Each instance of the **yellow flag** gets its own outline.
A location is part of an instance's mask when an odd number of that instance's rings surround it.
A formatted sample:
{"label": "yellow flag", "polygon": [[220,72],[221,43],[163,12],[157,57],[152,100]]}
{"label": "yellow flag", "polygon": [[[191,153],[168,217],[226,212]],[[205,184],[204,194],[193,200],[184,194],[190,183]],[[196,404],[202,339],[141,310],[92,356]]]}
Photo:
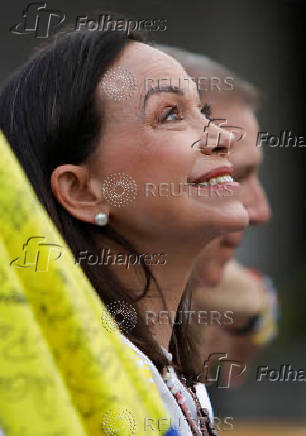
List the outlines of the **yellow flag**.
{"label": "yellow flag", "polygon": [[[36,197],[30,184],[5,139],[1,133],[0,138],[0,308],[0,428],[6,436],[48,436],[155,435],[166,433],[158,430],[158,419],[168,417],[147,369],[137,363],[138,356],[123,341],[122,337],[106,309],[73,257],[68,247]],[[156,424],[144,429],[145,422],[148,418]]]}

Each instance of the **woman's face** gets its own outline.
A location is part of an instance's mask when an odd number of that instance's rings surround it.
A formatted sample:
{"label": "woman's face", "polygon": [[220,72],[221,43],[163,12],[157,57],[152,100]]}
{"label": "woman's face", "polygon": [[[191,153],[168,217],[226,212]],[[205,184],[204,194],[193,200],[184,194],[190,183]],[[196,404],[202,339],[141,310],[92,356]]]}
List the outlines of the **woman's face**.
{"label": "woman's face", "polygon": [[[108,71],[98,86],[97,97],[102,107],[104,118],[102,132],[97,149],[87,164],[91,173],[104,187],[104,204],[110,215],[110,222],[118,231],[129,236],[133,241],[172,243],[194,242],[209,234],[213,237],[229,232],[242,229],[248,224],[248,214],[238,199],[237,184],[229,184],[224,188],[225,179],[211,180],[211,178],[228,177],[230,164],[227,155],[231,135],[211,123],[201,112],[201,103],[191,80],[186,80],[187,74],[180,64],[172,58],[158,50],[141,43],[133,42],[126,47],[120,57]],[[115,79],[117,72],[127,75],[126,87],[122,88],[122,78]],[[221,182],[217,185],[201,187],[195,184],[210,180],[210,184]],[[121,186],[122,177],[126,179],[128,186]],[[173,87],[180,85],[179,89],[168,89],[171,81]],[[217,174],[206,174],[217,169]],[[122,203],[117,200],[121,195]],[[131,77],[135,82],[131,86]],[[191,146],[200,139],[196,146]],[[207,146],[203,145],[207,138]]]}

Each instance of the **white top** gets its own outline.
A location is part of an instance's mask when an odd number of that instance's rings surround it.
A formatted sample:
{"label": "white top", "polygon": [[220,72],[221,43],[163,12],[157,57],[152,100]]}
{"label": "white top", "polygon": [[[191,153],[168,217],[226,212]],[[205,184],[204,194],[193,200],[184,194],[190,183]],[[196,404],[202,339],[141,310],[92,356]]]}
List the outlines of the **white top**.
{"label": "white top", "polygon": [[[122,335],[124,342],[132,348],[146,365],[148,365],[153,377],[152,383],[153,381],[157,388],[160,397],[170,417],[171,421],[170,425],[178,430],[181,436],[192,436],[192,432],[180,407],[175,399],[155,366],[149,358],[130,341]],[[190,394],[179,380],[175,372],[174,371],[175,383],[176,386],[186,399],[186,404],[192,416],[192,418],[196,423],[197,419],[197,411],[195,402]],[[201,383],[196,383],[196,390],[197,396],[202,407],[208,410],[211,421],[213,422],[213,413],[211,404],[205,385]],[[161,346],[163,352],[170,362],[172,362],[172,355]]]}

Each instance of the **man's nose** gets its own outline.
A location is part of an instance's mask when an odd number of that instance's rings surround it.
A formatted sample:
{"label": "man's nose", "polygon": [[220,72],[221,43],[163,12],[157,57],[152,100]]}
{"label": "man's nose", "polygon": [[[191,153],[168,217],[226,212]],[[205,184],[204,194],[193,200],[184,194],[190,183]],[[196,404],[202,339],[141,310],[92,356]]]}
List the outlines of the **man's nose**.
{"label": "man's nose", "polygon": [[259,182],[254,182],[252,188],[248,194],[246,201],[242,200],[248,212],[249,216],[249,225],[262,225],[266,223],[271,217],[271,209],[269,204],[265,193],[262,187]]}
{"label": "man's nose", "polygon": [[229,154],[229,150],[233,143],[237,140],[234,132],[228,131],[217,124],[210,120],[206,126],[205,126],[200,138],[198,145],[198,148],[203,154],[208,155],[213,154],[225,155]]}

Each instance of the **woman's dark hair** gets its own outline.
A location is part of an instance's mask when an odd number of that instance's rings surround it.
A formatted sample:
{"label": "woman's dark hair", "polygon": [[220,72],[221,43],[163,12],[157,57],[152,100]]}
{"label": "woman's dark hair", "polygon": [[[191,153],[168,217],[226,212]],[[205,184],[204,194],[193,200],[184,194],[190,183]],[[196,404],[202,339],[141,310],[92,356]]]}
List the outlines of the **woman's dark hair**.
{"label": "woman's dark hair", "polygon": [[[96,243],[97,236],[110,240],[130,253],[138,254],[125,236],[121,235],[110,225],[99,227],[76,219],[65,210],[53,195],[50,182],[51,174],[57,166],[67,163],[78,165],[85,161],[94,151],[97,145],[97,138],[103,130],[103,101],[102,109],[97,105],[96,92],[98,82],[126,46],[134,41],[144,42],[139,32],[127,35],[123,32],[115,31],[102,32],[84,31],[78,32],[74,31],[60,34],[49,44],[40,49],[26,64],[9,79],[2,89],[0,95],[1,112],[0,117],[0,127],[25,171],[39,199],[77,258],[81,250],[88,250],[89,254],[101,252]],[[87,261],[80,265],[105,305],[122,300],[132,305],[137,309],[137,300],[146,293],[152,280],[156,281],[141,257],[144,280],[144,289],[140,296],[125,287],[111,269],[105,265],[89,265]],[[137,325],[125,335],[140,348],[161,369],[167,361],[139,315]]]}
{"label": "woman's dark hair", "polygon": [[[120,235],[110,224],[104,227],[99,227],[76,219],[65,210],[52,193],[50,180],[53,170],[60,165],[67,163],[79,165],[84,162],[94,152],[98,142],[97,139],[103,131],[103,105],[98,107],[96,96],[96,88],[103,75],[114,62],[126,46],[134,41],[144,42],[140,34],[135,32],[128,35],[119,31],[74,31],[58,34],[52,42],[41,49],[7,81],[0,93],[0,127],[27,175],[38,197],[69,246],[76,259],[81,250],[87,250],[91,254],[96,254],[100,251],[96,244],[97,236],[109,240],[133,254],[138,254],[126,236]],[[107,305],[113,302],[122,300],[134,306],[138,314],[136,327],[124,334],[151,359],[160,371],[167,364],[167,360],[154,340],[137,308],[137,302],[147,291],[153,280],[164,300],[156,280],[149,268],[140,256],[144,282],[142,295],[135,295],[135,291],[124,286],[110,268],[104,265],[89,265],[86,261],[80,265],[103,302]],[[174,329],[170,347],[173,354],[173,361],[178,364],[190,360],[190,349],[185,341],[184,327]],[[180,308],[185,305],[183,298]]]}

